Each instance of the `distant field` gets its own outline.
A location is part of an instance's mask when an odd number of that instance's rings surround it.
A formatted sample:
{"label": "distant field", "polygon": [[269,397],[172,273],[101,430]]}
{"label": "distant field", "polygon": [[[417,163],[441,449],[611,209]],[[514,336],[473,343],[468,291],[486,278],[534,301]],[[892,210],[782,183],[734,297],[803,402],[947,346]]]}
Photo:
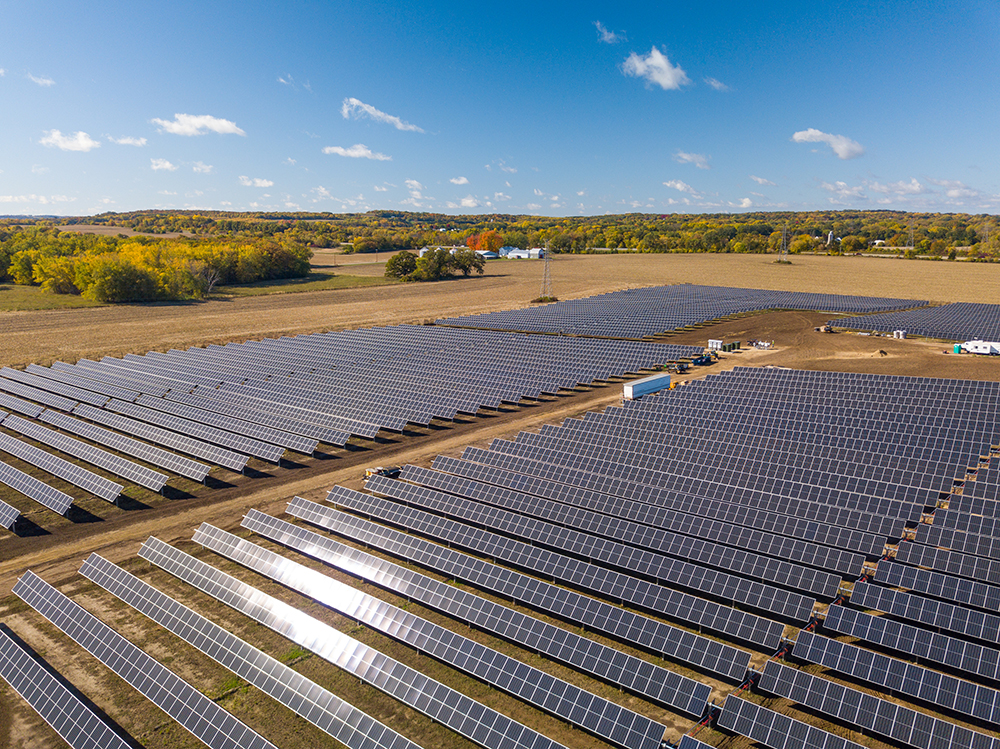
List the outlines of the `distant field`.
{"label": "distant field", "polygon": [[[135,305],[84,309],[57,309],[0,313],[2,364],[17,365],[111,355],[344,328],[422,322],[443,317],[527,306],[540,293],[543,265],[540,261],[489,261],[485,276],[429,283],[380,285],[276,295],[237,296],[197,303]],[[963,301],[994,303],[1000,299],[1000,269],[988,264],[913,261],[855,257],[799,256],[789,265],[775,265],[771,256],[700,254],[557,255],[551,262],[553,292],[563,300],[635,286],[687,283],[927,299],[940,302]],[[351,275],[381,278],[382,266],[371,257],[331,255],[315,257],[317,273],[349,266]]]}

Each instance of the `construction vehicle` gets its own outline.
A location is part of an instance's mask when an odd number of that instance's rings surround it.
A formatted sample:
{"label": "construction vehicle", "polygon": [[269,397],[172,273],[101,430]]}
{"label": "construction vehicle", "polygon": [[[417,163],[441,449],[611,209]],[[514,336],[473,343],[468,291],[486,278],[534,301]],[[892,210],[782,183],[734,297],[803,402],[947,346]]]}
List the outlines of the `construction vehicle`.
{"label": "construction vehicle", "polygon": [[400,475],[401,471],[400,467],[396,466],[387,467],[379,466],[374,468],[367,468],[365,471],[365,479],[369,478],[375,475],[385,476],[391,478],[396,478]]}

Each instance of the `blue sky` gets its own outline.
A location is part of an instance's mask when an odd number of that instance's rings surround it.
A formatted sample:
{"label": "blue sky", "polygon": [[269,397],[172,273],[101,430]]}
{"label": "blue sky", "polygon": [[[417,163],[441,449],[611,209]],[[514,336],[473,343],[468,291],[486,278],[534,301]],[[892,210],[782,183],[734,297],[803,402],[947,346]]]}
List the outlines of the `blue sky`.
{"label": "blue sky", "polygon": [[849,2],[581,3],[333,2],[85,3],[0,0],[4,40],[0,50],[0,214],[81,215],[152,208],[358,212],[377,208],[452,213],[520,213],[565,215],[855,208],[982,213],[1000,213],[1000,6],[994,0]]}

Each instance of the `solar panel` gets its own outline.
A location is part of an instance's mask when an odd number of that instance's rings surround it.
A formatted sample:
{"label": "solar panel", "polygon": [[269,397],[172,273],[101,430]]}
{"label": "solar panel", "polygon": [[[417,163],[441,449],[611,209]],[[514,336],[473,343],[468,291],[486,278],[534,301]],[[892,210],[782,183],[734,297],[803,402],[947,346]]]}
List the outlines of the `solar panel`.
{"label": "solar panel", "polygon": [[[0,377],[0,391],[4,391],[8,394],[17,396],[64,411],[70,411],[77,405],[76,401],[51,393],[5,378]],[[15,408],[11,404],[7,407]]]}
{"label": "solar panel", "polygon": [[101,409],[97,409],[85,404],[81,404],[72,411],[74,415],[188,454],[193,455],[234,471],[242,472],[249,460],[248,456],[195,439],[190,438],[165,429]]}
{"label": "solar panel", "polygon": [[935,664],[995,681],[1000,680],[1000,650],[910,625],[890,620],[886,617],[874,616],[838,605],[829,607],[823,623],[824,630],[852,636],[887,649],[913,656],[921,661]]}
{"label": "solar panel", "polygon": [[40,420],[77,435],[115,450],[168,470],[179,475],[199,481],[203,481],[210,471],[210,467],[151,445],[55,411],[46,410],[40,415]]}
{"label": "solar panel", "polygon": [[17,469],[10,465],[0,461],[0,482],[57,513],[63,515],[67,512],[73,501],[72,497]]}
{"label": "solar panel", "polygon": [[289,514],[342,535],[402,557],[455,578],[497,593],[507,600],[519,601],[594,631],[599,631],[644,649],[737,681],[745,677],[751,653],[581,594],[447,548],[297,497],[286,508]]}
{"label": "solar panel", "polygon": [[87,704],[82,701],[76,692],[57,679],[36,655],[14,636],[12,631],[5,625],[0,624],[0,675],[59,735],[73,749],[130,749],[130,745],[121,737]]}
{"label": "solar panel", "polygon": [[449,688],[331,627],[154,538],[149,538],[140,550],[140,556],[284,636],[436,721],[488,749],[560,749],[561,745]]}
{"label": "solar panel", "polygon": [[726,699],[717,723],[719,727],[753,740],[770,749],[799,749],[803,747],[815,747],[819,749],[864,749],[863,745],[848,740],[757,704],[730,694]]}
{"label": "solar panel", "polygon": [[880,561],[876,569],[875,581],[886,586],[903,588],[954,602],[958,604],[993,611],[1000,610],[1000,587],[961,578],[929,570],[921,569],[887,561]]}
{"label": "solar panel", "polygon": [[335,738],[350,749],[420,749],[415,744],[302,675],[171,598],[147,583],[130,574],[96,554],[92,554],[80,569],[82,574],[221,664]]}
{"label": "solar panel", "polygon": [[44,407],[20,399],[2,392],[0,392],[0,405],[11,410],[28,416],[32,418],[37,418],[41,412],[45,410]]}
{"label": "solar panel", "polygon": [[241,524],[258,534],[359,577],[450,615],[457,621],[470,624],[553,658],[615,685],[695,717],[701,717],[711,691],[709,686],[613,648],[443,582],[434,579],[255,510],[250,510]]}
{"label": "solar panel", "polygon": [[506,691],[543,710],[625,749],[640,749],[657,746],[664,736],[665,726],[450,630],[383,601],[204,522],[195,533],[193,540],[211,550],[257,572],[354,620],[403,642],[481,680],[494,687]]}
{"label": "solar panel", "polygon": [[161,491],[168,480],[167,476],[87,444],[13,415],[3,422],[4,426],[27,437],[85,461],[154,491]]}
{"label": "solar panel", "polygon": [[506,561],[550,579],[558,580],[593,592],[616,601],[628,602],[659,614],[765,647],[777,647],[784,627],[777,622],[606,568],[424,512],[342,487],[337,486],[327,495],[327,501],[400,526],[410,528],[494,559]]}
{"label": "solar panel", "polygon": [[996,725],[1000,725],[1000,693],[996,690],[942,673],[803,630],[799,634],[792,653],[798,659],[818,664],[891,691]]}
{"label": "solar panel", "polygon": [[85,402],[98,407],[102,406],[107,401],[109,397],[97,393],[38,376],[8,367],[2,367],[0,371],[0,376],[5,379],[0,381],[4,383],[8,380],[13,380],[41,391],[58,394],[75,401]]}
{"label": "solar panel", "polygon": [[786,698],[826,716],[837,719],[854,729],[870,731],[916,749],[962,748],[975,749],[998,749],[1000,740],[968,729],[876,696],[782,664],[771,659],[765,666],[756,687],[766,693]]}
{"label": "solar panel", "polygon": [[66,481],[110,502],[115,502],[124,487],[77,465],[13,438],[5,434],[0,434],[0,449],[22,460],[46,471]]}
{"label": "solar panel", "polygon": [[0,526],[8,529],[12,529],[20,515],[20,511],[14,507],[1,500],[0,501]]}
{"label": "solar panel", "polygon": [[13,587],[13,593],[75,641],[200,740],[212,749],[277,749],[273,745],[182,679],[32,572],[27,570]]}

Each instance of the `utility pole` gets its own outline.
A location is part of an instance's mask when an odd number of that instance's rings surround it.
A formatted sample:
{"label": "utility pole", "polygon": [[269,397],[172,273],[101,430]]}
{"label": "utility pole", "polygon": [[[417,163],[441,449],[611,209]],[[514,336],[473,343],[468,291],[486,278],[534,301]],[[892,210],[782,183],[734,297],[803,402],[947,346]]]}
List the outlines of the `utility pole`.
{"label": "utility pole", "polygon": [[547,300],[552,297],[549,243],[546,241],[546,247],[544,251],[544,255],[543,276],[541,286],[540,297]]}

